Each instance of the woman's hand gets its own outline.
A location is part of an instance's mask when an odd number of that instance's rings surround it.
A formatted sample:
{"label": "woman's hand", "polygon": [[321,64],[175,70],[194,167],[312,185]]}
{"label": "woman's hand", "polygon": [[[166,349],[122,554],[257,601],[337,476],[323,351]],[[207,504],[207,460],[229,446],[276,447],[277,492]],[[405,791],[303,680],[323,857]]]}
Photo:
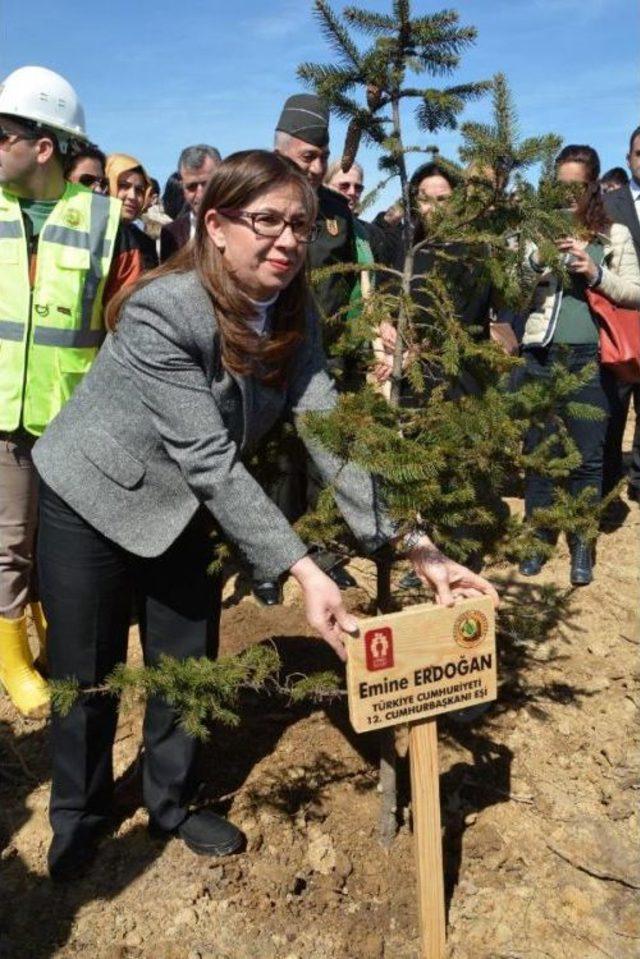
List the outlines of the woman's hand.
{"label": "woman's hand", "polygon": [[377,384],[383,384],[387,382],[391,376],[393,369],[393,356],[387,353],[383,353],[377,357],[377,361],[373,369],[373,376]]}
{"label": "woman's hand", "polygon": [[557,241],[557,246],[562,252],[571,256],[571,260],[567,265],[568,272],[584,275],[590,283],[594,283],[598,275],[598,268],[593,260],[584,247],[584,244],[574,238],[568,237]]}
{"label": "woman's hand", "polygon": [[313,561],[310,557],[305,556],[291,567],[290,572],[298,581],[302,588],[307,622],[334,650],[344,662],[347,657],[342,633],[356,633],[358,629],[358,620],[345,610],[339,588]]}
{"label": "woman's hand", "polygon": [[[392,375],[395,349],[397,338],[397,331],[395,327],[386,321],[381,321],[378,327],[376,340],[374,342],[374,351],[376,355],[376,363],[373,369],[373,376],[377,384],[381,385],[387,382]],[[412,352],[409,348],[403,351],[402,368],[406,369],[412,357]]]}
{"label": "woman's hand", "polygon": [[488,596],[496,608],[499,604],[499,597],[497,591],[489,581],[447,557],[437,549],[428,537],[424,536],[416,547],[408,553],[416,572],[420,579],[435,590],[435,600],[438,605],[450,606],[460,599]]}

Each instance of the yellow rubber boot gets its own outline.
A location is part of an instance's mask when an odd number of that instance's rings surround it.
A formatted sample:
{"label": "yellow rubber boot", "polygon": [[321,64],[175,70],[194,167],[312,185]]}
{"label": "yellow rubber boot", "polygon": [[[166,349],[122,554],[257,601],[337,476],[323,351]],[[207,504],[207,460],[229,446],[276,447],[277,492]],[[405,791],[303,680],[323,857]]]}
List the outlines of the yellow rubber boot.
{"label": "yellow rubber boot", "polygon": [[47,685],[42,677],[35,669],[27,637],[26,616],[16,619],[7,619],[0,616],[0,680],[17,710],[24,715],[33,718],[40,718],[47,714],[49,705],[49,694]]}
{"label": "yellow rubber boot", "polygon": [[34,602],[30,604],[31,613],[39,644],[39,652],[36,661],[36,666],[37,670],[47,676],[48,673],[47,640],[47,621],[42,606],[40,602]]}

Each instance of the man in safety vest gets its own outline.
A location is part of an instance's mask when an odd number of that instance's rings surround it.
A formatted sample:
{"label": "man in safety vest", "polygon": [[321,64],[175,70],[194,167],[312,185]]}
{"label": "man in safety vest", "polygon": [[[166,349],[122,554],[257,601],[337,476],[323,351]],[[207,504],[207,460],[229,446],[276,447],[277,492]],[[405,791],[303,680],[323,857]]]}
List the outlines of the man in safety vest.
{"label": "man in safety vest", "polygon": [[93,362],[104,336],[103,306],[109,294],[138,275],[135,265],[118,263],[119,202],[64,179],[63,162],[78,141],[86,141],[84,113],[75,91],[63,77],[42,67],[25,67],[12,72],[0,86],[0,680],[19,712],[31,716],[44,714],[48,705],[48,689],[34,665],[27,638],[25,610],[30,601],[42,649],[46,624],[32,588],[33,550],[37,516],[37,475],[31,459],[31,446],[71,395]]}

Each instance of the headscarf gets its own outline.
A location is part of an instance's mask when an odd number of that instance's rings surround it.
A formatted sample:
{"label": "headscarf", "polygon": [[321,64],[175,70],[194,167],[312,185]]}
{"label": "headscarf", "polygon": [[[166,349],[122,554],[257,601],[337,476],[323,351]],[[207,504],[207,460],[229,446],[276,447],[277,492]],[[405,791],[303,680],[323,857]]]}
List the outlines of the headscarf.
{"label": "headscarf", "polygon": [[150,178],[142,164],[134,156],[118,153],[114,153],[107,157],[105,168],[105,173],[109,183],[109,192],[112,197],[117,197],[118,193],[118,182],[121,175],[126,172],[134,171],[139,172],[143,175],[146,185],[143,209],[146,206],[153,189]]}

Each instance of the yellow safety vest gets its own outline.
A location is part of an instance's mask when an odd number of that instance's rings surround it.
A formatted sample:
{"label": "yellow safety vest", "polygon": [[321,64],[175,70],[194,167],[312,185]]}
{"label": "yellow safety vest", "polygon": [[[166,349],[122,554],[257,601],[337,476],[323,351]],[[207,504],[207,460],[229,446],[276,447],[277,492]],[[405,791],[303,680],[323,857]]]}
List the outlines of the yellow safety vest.
{"label": "yellow safety vest", "polygon": [[0,431],[14,431],[20,427],[35,435],[40,435],[66,402],[91,365],[104,338],[103,291],[113,255],[120,214],[120,203],[75,184],[67,184],[65,191],[42,227],[38,242],[35,282],[31,290],[29,276],[29,253],[20,205],[17,198],[0,188]]}

